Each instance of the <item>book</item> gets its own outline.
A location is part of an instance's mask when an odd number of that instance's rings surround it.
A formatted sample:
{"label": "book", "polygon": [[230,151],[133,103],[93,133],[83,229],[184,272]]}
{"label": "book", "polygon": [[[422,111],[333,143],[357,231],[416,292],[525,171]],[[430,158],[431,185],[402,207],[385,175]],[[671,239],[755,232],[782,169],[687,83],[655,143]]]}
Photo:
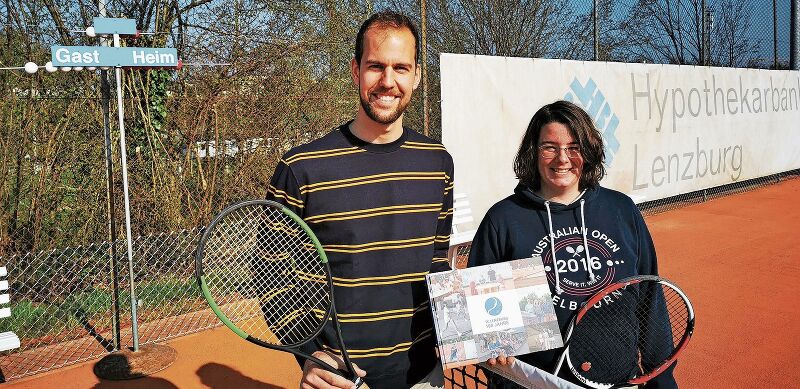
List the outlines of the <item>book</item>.
{"label": "book", "polygon": [[519,355],[561,347],[563,343],[543,263],[539,255],[527,258],[481,266],[430,274],[426,278],[441,361],[445,369],[483,362],[502,353],[507,356]]}

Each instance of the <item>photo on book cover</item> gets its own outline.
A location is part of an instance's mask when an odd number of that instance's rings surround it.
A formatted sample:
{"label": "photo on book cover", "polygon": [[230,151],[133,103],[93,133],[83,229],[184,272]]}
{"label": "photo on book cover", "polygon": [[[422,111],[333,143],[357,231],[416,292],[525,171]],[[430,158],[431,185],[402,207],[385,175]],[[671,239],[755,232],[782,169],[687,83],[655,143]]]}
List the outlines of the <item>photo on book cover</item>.
{"label": "photo on book cover", "polygon": [[427,278],[432,310],[442,363],[445,369],[481,362],[499,355],[520,355],[559,347],[563,345],[543,264],[539,256],[476,267],[431,274]]}

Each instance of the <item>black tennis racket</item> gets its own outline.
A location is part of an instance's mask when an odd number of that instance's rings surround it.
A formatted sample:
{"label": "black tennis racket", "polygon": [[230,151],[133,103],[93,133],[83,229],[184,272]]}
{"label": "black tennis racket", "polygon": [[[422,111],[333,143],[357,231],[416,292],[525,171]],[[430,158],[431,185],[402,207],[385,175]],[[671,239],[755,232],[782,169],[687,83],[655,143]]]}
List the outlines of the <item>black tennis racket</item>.
{"label": "black tennis racket", "polygon": [[[250,200],[231,205],[215,217],[201,237],[196,254],[196,275],[204,297],[217,317],[237,335],[260,346],[292,353],[316,363],[326,370],[340,375],[360,386],[363,381],[356,374],[344,345],[335,309],[329,263],[321,244],[303,220],[281,204],[265,200]],[[347,371],[340,371],[319,359],[300,351],[299,347],[315,339],[330,319],[335,330]]]}
{"label": "black tennis racket", "polygon": [[584,384],[593,388],[611,388],[642,384],[659,375],[675,362],[679,353],[685,349],[694,329],[694,311],[688,298],[674,283],[656,276],[641,275],[623,279],[604,288],[591,297],[575,316],[567,331],[565,348],[554,371],[557,375],[565,359],[573,375]]}

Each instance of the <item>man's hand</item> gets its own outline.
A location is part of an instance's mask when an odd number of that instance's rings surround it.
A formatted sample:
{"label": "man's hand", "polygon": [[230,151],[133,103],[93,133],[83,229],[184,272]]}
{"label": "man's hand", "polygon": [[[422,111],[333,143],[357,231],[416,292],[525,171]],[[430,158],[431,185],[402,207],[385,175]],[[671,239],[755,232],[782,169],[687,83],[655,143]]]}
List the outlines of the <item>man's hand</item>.
{"label": "man's hand", "polygon": [[[337,374],[331,372],[321,367],[317,364],[310,360],[306,360],[303,369],[303,375],[300,387],[302,389],[328,389],[335,388],[348,389],[355,388],[355,383]],[[346,371],[344,362],[339,356],[333,355],[320,350],[311,355],[317,358],[340,370]],[[364,377],[367,373],[355,364],[353,364],[356,374],[360,377]]]}

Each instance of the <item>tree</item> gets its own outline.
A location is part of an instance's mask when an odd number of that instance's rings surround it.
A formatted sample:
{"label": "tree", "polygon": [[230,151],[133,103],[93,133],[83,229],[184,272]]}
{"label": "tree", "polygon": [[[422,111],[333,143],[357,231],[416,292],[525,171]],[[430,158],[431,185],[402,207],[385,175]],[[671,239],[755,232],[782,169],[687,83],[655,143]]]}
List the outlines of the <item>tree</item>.
{"label": "tree", "polygon": [[[714,19],[710,33],[710,60],[713,65],[733,67],[753,67],[752,59],[758,55],[758,48],[761,42],[753,39],[750,33],[752,25],[753,10],[750,4],[728,0],[723,0],[714,7]],[[772,64],[768,62],[755,67],[768,67]]]}
{"label": "tree", "polygon": [[[705,33],[710,35],[710,39],[704,39],[704,32],[711,25],[704,16],[703,0],[639,0],[631,9],[621,28],[623,34],[629,44],[619,49],[628,60],[639,62],[703,65],[704,49],[709,44],[707,52],[711,52],[710,65],[742,66],[748,61],[748,55],[753,53],[755,47],[750,30],[752,12],[747,4],[724,0],[712,7],[713,13],[709,13],[714,23],[714,29]],[[733,58],[734,51],[740,56],[737,60]]]}

